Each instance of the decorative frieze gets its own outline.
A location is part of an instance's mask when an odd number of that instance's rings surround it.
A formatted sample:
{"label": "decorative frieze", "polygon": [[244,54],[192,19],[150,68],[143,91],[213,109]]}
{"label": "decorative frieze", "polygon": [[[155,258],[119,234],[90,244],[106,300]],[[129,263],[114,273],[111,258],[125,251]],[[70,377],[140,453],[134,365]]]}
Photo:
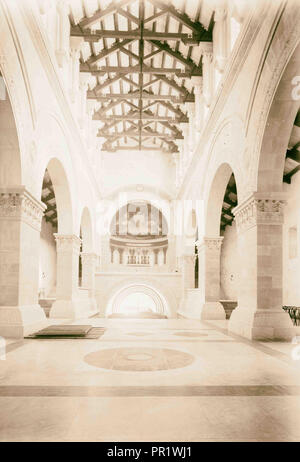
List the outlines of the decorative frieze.
{"label": "decorative frieze", "polygon": [[41,222],[44,211],[46,208],[45,204],[39,201],[30,194],[23,186],[17,189],[12,189],[8,188],[0,190],[0,220],[20,220],[27,223],[30,226],[38,231],[41,229]]}
{"label": "decorative frieze", "polygon": [[284,215],[283,211],[286,201],[283,194],[269,194],[268,196],[257,193],[254,193],[239,205],[233,209],[238,232],[244,231],[259,224],[277,225],[281,225],[283,222]]}
{"label": "decorative frieze", "polygon": [[67,235],[59,234],[55,233],[54,235],[56,243],[58,253],[75,253],[79,255],[80,252],[81,240],[78,236],[74,235]]}

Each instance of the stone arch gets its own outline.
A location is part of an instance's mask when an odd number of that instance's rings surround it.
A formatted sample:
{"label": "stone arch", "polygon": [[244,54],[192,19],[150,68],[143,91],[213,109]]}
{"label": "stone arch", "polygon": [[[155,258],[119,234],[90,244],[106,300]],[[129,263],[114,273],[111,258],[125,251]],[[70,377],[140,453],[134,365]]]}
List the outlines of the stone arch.
{"label": "stone arch", "polygon": [[134,283],[124,286],[115,292],[111,297],[106,308],[106,317],[110,314],[117,313],[120,305],[129,295],[136,293],[142,293],[150,297],[154,301],[156,308],[156,313],[158,314],[167,316],[169,313],[169,307],[167,302],[164,296],[151,286],[147,284],[140,283]]}
{"label": "stone arch", "polygon": [[56,158],[52,158],[49,162],[47,166],[48,171],[53,185],[56,201],[57,212],[58,220],[58,234],[73,234],[73,212],[70,189],[69,182],[64,168],[60,160]]}
{"label": "stone arch", "polygon": [[[18,134],[15,120],[10,99],[6,89],[6,86],[1,90],[3,94],[0,101],[0,186],[2,187],[13,186],[22,184],[21,163],[21,159]],[[0,85],[4,85],[3,81],[0,81]]]}
{"label": "stone arch", "polygon": [[206,203],[205,216],[205,236],[215,237],[220,235],[220,224],[223,200],[227,185],[232,174],[233,170],[228,163],[223,163],[218,167],[212,180],[209,187],[208,192]]}
{"label": "stone arch", "polygon": [[[299,74],[300,64],[300,43],[299,43],[289,60],[280,78],[269,112],[265,127],[258,161],[257,182],[257,192],[277,192],[282,191],[284,164],[286,152],[293,125],[300,105],[299,81],[293,83],[293,78]],[[296,87],[298,84],[298,91]]]}

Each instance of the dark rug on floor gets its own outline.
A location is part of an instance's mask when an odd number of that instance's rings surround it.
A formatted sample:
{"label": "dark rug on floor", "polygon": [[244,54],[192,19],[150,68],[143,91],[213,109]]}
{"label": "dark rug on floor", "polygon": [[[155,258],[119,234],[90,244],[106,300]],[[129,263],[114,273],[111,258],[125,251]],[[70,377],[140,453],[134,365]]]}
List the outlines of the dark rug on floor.
{"label": "dark rug on floor", "polygon": [[82,326],[73,326],[62,325],[58,326],[50,326],[47,328],[25,337],[27,339],[97,339],[101,337],[105,332],[106,328],[102,327]]}

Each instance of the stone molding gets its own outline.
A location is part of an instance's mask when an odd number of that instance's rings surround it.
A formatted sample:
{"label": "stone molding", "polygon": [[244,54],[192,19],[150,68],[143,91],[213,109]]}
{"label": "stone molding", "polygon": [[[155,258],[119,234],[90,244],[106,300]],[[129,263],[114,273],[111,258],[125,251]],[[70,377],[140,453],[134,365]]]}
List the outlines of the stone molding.
{"label": "stone molding", "polygon": [[199,253],[205,249],[210,251],[214,251],[219,252],[224,238],[222,237],[204,237],[202,242],[198,241],[197,240],[196,245]]}
{"label": "stone molding", "polygon": [[55,233],[54,235],[56,243],[57,248],[57,252],[62,253],[77,253],[79,256],[80,250],[81,240],[78,236],[74,235],[67,235],[59,234]]}
{"label": "stone molding", "polygon": [[194,263],[196,259],[196,255],[194,254],[186,254],[182,256],[183,262],[188,263],[194,264]]}
{"label": "stone molding", "polygon": [[46,208],[46,206],[29,193],[23,186],[16,188],[10,188],[0,189],[0,220],[19,220],[24,222],[33,228],[40,232],[41,228],[41,223],[43,214]]}
{"label": "stone molding", "polygon": [[283,209],[286,202],[284,194],[280,193],[269,194],[259,193],[253,193],[239,205],[233,209],[238,232],[241,232],[250,229],[250,228],[259,224],[278,225],[282,225],[284,217]]}
{"label": "stone molding", "polygon": [[96,263],[98,257],[97,254],[93,253],[87,253],[83,252],[79,255],[81,256],[81,260],[83,265],[87,264],[87,265]]}

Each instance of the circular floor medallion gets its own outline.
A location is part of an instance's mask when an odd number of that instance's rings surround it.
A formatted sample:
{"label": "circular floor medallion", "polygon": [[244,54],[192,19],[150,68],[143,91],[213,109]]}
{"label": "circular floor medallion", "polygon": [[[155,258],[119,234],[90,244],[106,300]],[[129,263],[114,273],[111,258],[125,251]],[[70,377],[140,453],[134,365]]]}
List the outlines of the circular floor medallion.
{"label": "circular floor medallion", "polygon": [[191,337],[199,337],[208,336],[208,334],[197,332],[189,332],[182,331],[174,333],[174,335],[178,336]]}
{"label": "circular floor medallion", "polygon": [[191,354],[177,350],[170,349],[148,348],[116,348],[114,349],[104,349],[87,354],[84,358],[85,362],[92,366],[109,370],[132,371],[158,371],[181,368],[189,365],[194,361],[194,357]]}
{"label": "circular floor medallion", "polygon": [[153,358],[153,356],[149,354],[129,354],[131,355],[127,355],[126,358],[127,360],[136,361],[142,361],[149,360]]}
{"label": "circular floor medallion", "polygon": [[143,336],[152,335],[152,333],[150,332],[130,332],[132,333],[128,333],[128,335],[135,336]]}

